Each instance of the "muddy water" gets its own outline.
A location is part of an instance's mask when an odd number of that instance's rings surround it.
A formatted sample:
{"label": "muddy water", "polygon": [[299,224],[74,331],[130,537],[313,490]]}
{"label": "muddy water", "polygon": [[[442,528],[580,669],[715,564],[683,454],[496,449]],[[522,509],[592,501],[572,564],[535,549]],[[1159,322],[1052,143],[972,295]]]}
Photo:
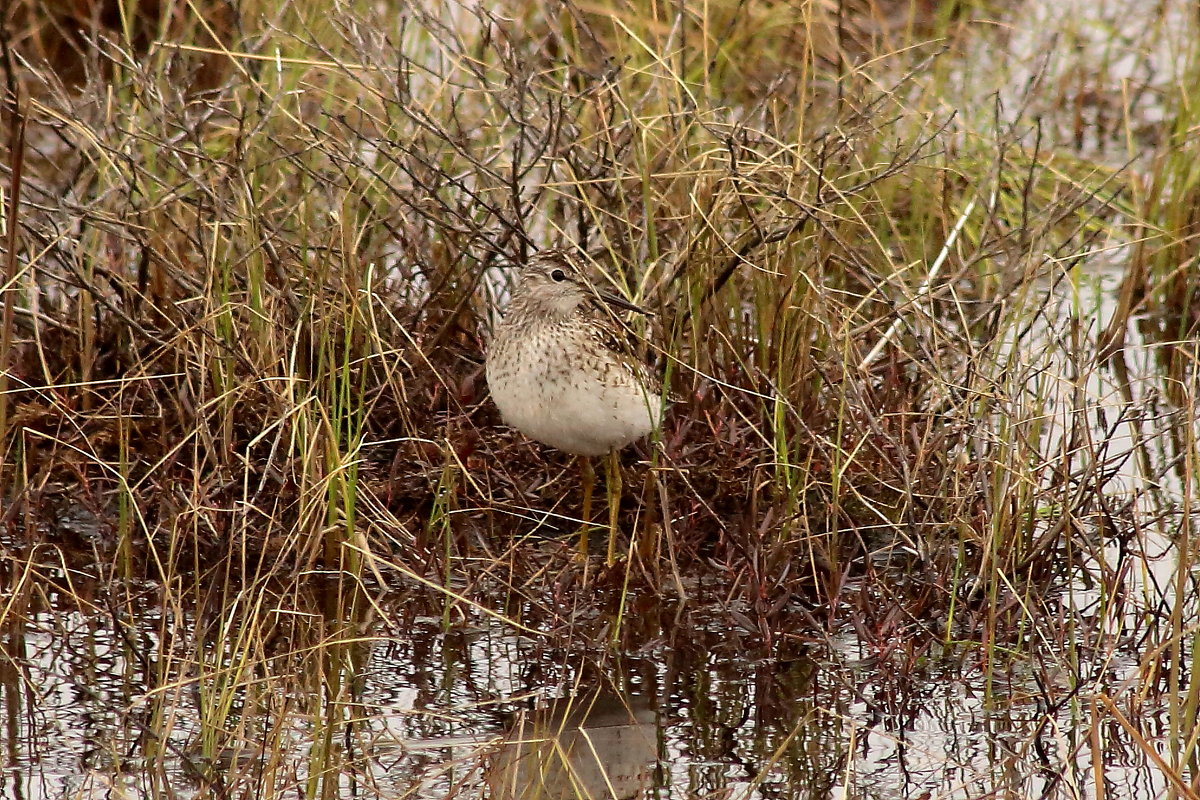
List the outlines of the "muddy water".
{"label": "muddy water", "polygon": [[[10,622],[4,632],[1,798],[214,797],[661,797],[1094,797],[1098,765],[1109,797],[1164,797],[1165,780],[1143,752],[1113,724],[1102,726],[1102,740],[1089,737],[1097,686],[1115,695],[1137,674],[1137,646],[1118,646],[1077,674],[1038,651],[988,665],[978,648],[927,643],[914,659],[867,648],[856,635],[789,637],[768,656],[739,652],[720,631],[673,642],[662,619],[640,653],[564,652],[485,617],[447,625],[440,617],[408,617],[399,606],[392,621],[331,619],[309,609],[275,607],[247,617],[233,603],[200,619],[127,604],[114,610],[102,595],[84,610],[49,591],[46,605]],[[286,637],[254,639],[259,661],[250,674],[240,672],[239,631],[228,627],[219,647],[210,640],[224,620],[266,628],[280,613],[305,617]],[[1152,704],[1138,721],[1144,735],[1166,732]],[[65,580],[47,569],[46,581]]]}

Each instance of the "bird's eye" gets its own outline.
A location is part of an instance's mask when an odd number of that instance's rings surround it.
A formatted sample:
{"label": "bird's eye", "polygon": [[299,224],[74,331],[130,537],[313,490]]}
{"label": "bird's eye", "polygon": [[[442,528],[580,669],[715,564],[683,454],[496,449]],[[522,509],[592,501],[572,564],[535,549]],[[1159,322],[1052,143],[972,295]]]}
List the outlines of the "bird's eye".
{"label": "bird's eye", "polygon": [[563,270],[559,269],[555,269],[550,273],[550,277],[557,282],[562,282],[566,280],[566,275]]}

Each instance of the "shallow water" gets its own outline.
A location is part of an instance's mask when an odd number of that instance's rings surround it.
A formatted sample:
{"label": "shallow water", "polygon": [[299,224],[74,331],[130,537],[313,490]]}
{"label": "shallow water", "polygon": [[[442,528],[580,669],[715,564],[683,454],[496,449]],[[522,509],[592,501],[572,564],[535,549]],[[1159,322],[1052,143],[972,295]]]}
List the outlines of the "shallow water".
{"label": "shallow water", "polygon": [[[419,619],[402,631],[380,626],[358,641],[326,644],[326,656],[344,647],[336,672],[348,690],[343,701],[317,689],[306,695],[280,676],[260,676],[274,685],[260,695],[251,680],[230,693],[220,750],[206,750],[205,706],[211,718],[223,678],[219,667],[236,670],[235,659],[214,657],[204,677],[185,678],[197,665],[182,652],[173,679],[165,680],[160,631],[183,645],[196,628],[177,631],[150,609],[124,621],[117,636],[109,614],[68,611],[50,606],[5,631],[3,798],[201,796],[223,784],[212,796],[240,796],[265,782],[284,792],[303,791],[325,746],[339,749],[338,796],[476,797],[490,785],[492,797],[573,797],[569,778],[596,797],[633,796],[639,790],[660,798],[1095,796],[1093,758],[1102,764],[1110,797],[1163,797],[1165,779],[1119,730],[1107,729],[1101,750],[1079,733],[1087,728],[1091,688],[1072,696],[1073,687],[1096,680],[1115,688],[1135,671],[1132,657],[1111,661],[1095,675],[1072,675],[1047,662],[1010,665],[990,678],[968,649],[930,645],[921,657],[905,663],[865,652],[854,635],[798,645],[790,655],[740,659],[717,642],[655,647],[632,658],[552,653],[494,623],[444,630],[439,619]],[[1144,732],[1157,725],[1154,708],[1146,708],[1140,721]],[[323,742],[323,721],[337,720],[335,741]],[[170,731],[168,741],[157,741],[152,732]]]}

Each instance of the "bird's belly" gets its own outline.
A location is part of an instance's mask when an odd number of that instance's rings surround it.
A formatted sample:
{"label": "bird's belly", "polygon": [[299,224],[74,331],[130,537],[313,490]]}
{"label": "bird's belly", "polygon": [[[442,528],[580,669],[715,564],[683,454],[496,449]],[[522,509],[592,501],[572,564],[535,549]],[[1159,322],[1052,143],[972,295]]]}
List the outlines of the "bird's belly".
{"label": "bird's belly", "polygon": [[607,382],[586,377],[569,368],[557,369],[554,364],[542,361],[540,367],[513,371],[501,376],[489,370],[488,380],[493,398],[505,422],[531,438],[550,446],[577,455],[596,456],[621,448],[649,434],[659,423],[660,399],[649,393],[630,375],[626,378],[611,371]]}

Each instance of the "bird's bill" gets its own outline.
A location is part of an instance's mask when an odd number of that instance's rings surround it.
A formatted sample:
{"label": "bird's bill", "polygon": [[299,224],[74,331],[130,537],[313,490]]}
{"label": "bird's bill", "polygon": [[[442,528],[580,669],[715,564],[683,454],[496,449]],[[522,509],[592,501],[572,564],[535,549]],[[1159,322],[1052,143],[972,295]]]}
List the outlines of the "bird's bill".
{"label": "bird's bill", "polygon": [[605,303],[613,307],[625,310],[636,312],[648,316],[652,313],[636,305],[615,294],[603,291],[598,291],[597,294]]}

